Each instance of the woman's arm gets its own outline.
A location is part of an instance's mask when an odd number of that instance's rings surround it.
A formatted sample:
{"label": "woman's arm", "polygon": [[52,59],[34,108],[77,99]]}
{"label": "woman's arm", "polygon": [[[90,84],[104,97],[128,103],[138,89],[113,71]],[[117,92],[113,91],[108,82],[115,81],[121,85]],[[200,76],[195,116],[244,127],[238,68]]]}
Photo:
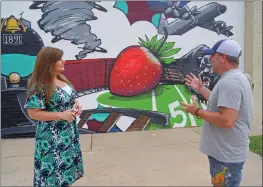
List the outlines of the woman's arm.
{"label": "woman's arm", "polygon": [[61,112],[49,112],[39,109],[29,108],[27,109],[29,117],[32,119],[40,121],[45,121],[60,120],[61,118]]}
{"label": "woman's arm", "polygon": [[42,121],[48,121],[61,120],[65,120],[69,122],[71,122],[75,119],[75,115],[74,112],[69,111],[59,112],[49,112],[39,109],[28,108],[28,114],[30,118],[35,120]]}
{"label": "woman's arm", "polygon": [[26,102],[24,107],[27,108],[28,114],[30,118],[35,120],[42,121],[47,121],[62,120],[66,120],[70,122],[73,120],[74,120],[75,116],[73,112],[68,111],[60,112],[50,112],[46,111],[45,101],[45,97],[44,96],[40,97],[41,94],[44,94],[39,91],[27,98]]}

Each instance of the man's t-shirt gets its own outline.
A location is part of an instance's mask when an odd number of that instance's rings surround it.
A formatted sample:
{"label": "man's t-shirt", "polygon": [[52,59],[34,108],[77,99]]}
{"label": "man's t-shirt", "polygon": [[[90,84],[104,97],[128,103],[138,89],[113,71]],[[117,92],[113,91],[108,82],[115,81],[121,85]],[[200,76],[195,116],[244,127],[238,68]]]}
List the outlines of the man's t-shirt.
{"label": "man's t-shirt", "polygon": [[222,106],[223,107],[230,108],[238,111],[238,116],[233,128],[229,129],[225,128],[221,128],[204,121],[201,137],[200,147],[200,151],[222,162],[230,163],[243,162],[247,160],[249,149],[249,135],[252,123],[253,117],[253,97],[251,87],[245,74],[242,70],[238,69],[233,69],[223,74],[210,94],[208,101],[207,110],[214,112],[219,111],[218,107]]}

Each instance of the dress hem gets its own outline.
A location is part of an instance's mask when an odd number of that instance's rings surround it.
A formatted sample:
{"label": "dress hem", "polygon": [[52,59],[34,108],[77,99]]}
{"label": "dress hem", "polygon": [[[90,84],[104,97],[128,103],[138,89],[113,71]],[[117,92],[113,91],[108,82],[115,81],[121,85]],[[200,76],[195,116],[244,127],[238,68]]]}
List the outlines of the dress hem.
{"label": "dress hem", "polygon": [[77,181],[84,176],[84,172],[82,173],[81,173],[79,177],[78,177],[73,181],[71,181],[73,182],[67,185],[70,186],[76,182]]}

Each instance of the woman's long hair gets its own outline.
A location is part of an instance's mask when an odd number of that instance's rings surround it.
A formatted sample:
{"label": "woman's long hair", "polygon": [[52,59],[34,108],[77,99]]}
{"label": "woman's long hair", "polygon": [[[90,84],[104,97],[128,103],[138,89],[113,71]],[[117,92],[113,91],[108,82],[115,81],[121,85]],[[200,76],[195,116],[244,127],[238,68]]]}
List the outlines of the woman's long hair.
{"label": "woman's long hair", "polygon": [[[51,47],[45,47],[40,50],[37,56],[36,61],[34,68],[34,70],[27,89],[29,94],[28,93],[28,97],[29,97],[42,89],[44,89],[43,90],[45,94],[45,100],[48,104],[55,88],[54,80],[55,74],[55,65],[57,61],[61,60],[61,59],[63,55],[63,51],[59,49]],[[67,83],[71,84],[64,75],[58,73],[57,77],[58,79]],[[33,91],[31,90],[33,87]]]}

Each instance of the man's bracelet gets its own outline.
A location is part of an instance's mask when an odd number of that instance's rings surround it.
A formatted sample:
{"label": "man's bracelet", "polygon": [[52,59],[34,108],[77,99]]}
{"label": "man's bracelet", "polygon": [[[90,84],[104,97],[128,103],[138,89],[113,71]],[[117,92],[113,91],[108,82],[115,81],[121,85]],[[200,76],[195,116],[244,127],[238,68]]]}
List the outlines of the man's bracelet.
{"label": "man's bracelet", "polygon": [[198,119],[201,119],[197,114],[198,111],[202,109],[200,108],[198,108],[195,112],[195,117],[196,115]]}

